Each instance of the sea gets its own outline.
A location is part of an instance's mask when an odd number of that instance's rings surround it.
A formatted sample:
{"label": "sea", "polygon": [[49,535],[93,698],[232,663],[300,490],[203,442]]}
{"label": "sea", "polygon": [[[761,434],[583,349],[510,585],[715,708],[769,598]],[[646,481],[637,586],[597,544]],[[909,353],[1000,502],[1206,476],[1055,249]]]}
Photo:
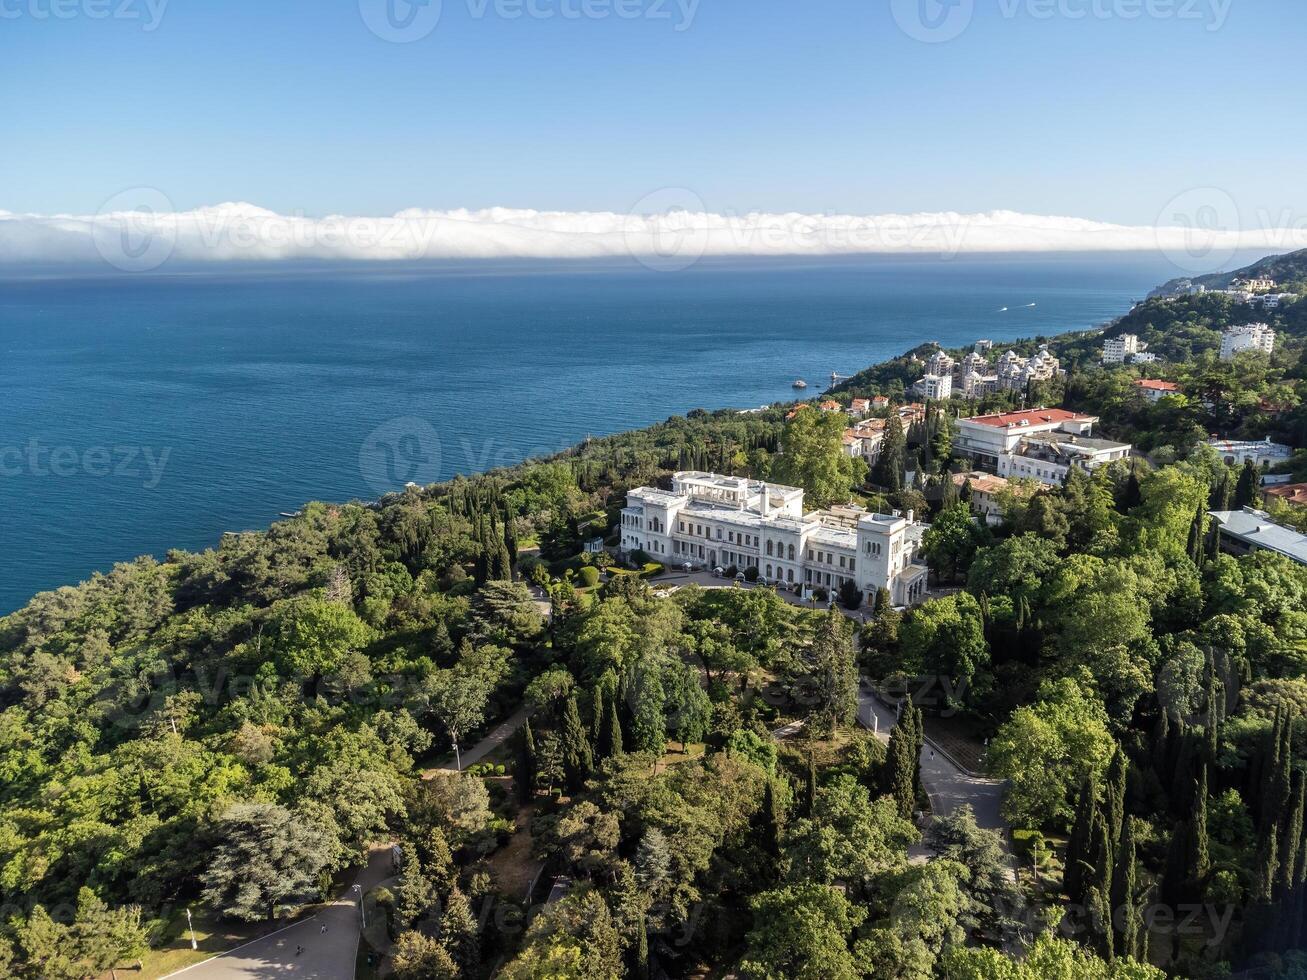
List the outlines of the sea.
{"label": "sea", "polygon": [[697,408],[745,410],[795,397],[794,380],[806,380],[808,398],[822,392],[833,374],[848,375],[928,340],[955,347],[984,338],[999,341],[1104,325],[1179,271],[1159,254],[713,260],[674,273],[618,262],[206,266],[140,274],[14,267],[0,270],[0,615],[21,607],[33,593],[80,581],[134,556],[213,546],[224,532],[259,529],[312,500],[374,499],[409,482],[432,482],[557,452],[583,439],[642,426]]}

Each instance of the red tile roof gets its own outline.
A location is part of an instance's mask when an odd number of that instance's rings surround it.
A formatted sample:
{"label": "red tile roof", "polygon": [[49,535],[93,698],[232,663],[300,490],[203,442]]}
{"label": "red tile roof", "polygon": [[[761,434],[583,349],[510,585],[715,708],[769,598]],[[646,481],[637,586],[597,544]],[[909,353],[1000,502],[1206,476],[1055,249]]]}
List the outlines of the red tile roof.
{"label": "red tile roof", "polygon": [[1061,409],[1037,409],[1032,410],[973,417],[965,421],[997,428],[1007,428],[1024,423],[1028,425],[1055,424],[1072,421],[1097,422],[1097,417]]}
{"label": "red tile roof", "polygon": [[1134,386],[1143,389],[1155,391],[1175,392],[1179,391],[1179,386],[1175,383],[1160,380],[1148,379],[1140,379],[1133,382]]}
{"label": "red tile roof", "polygon": [[1296,484],[1285,484],[1264,488],[1265,496],[1277,498],[1287,503],[1303,506],[1307,506],[1307,483],[1300,483]]}

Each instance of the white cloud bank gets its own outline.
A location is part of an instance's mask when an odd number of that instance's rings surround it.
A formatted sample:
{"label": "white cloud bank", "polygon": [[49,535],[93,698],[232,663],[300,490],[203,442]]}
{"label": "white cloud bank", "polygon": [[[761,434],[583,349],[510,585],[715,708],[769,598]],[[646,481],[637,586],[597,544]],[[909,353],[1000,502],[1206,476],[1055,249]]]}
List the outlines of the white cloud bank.
{"label": "white cloud bank", "polygon": [[1307,246],[1307,227],[1263,221],[1257,229],[1240,228],[1237,213],[1207,192],[1189,192],[1165,212],[1170,226],[1127,226],[1067,217],[1043,216],[1004,211],[970,214],[944,212],[895,215],[719,214],[707,212],[692,195],[671,190],[652,195],[630,212],[557,212],[499,208],[449,211],[405,210],[391,217],[285,216],[247,204],[228,204],[176,213],[158,191],[124,192],[97,215],[38,215],[0,211],[0,263],[106,263],[125,270],[150,270],[170,261],[380,260],[634,257],[655,268],[685,268],[702,256],[751,256],[1092,251],[1163,251],[1182,268],[1208,268],[1239,249],[1288,250]]}

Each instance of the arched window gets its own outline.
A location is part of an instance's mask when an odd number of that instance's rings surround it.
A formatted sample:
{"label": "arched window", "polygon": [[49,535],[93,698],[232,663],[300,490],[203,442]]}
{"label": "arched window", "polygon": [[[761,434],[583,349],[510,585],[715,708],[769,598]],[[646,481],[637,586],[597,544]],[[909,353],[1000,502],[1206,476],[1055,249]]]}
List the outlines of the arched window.
{"label": "arched window", "polygon": [[769,539],[766,544],[766,552],[768,556],[772,556],[774,552],[773,551],[773,541]]}
{"label": "arched window", "polygon": [[769,579],[773,576],[773,567],[769,562],[766,566],[765,576]]}
{"label": "arched window", "polygon": [[793,583],[794,581],[794,576],[793,569],[786,569],[786,577],[788,582]]}
{"label": "arched window", "polygon": [[788,557],[792,562],[795,558],[795,547],[792,543],[788,547]]}

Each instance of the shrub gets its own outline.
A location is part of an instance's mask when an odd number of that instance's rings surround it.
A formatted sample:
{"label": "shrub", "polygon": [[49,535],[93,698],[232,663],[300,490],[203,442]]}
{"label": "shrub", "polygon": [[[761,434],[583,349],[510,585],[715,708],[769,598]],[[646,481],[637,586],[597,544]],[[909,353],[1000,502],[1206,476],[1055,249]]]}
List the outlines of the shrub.
{"label": "shrub", "polygon": [[829,599],[829,592],[823,587],[818,587],[814,589],[812,594],[815,601],[821,603],[827,602]]}
{"label": "shrub", "polygon": [[840,601],[846,609],[854,610],[858,609],[862,602],[862,594],[856,583],[852,580],[846,580],[841,586],[839,592],[839,597]]}
{"label": "shrub", "polygon": [[745,570],[745,576],[747,581],[754,582],[759,578],[759,569],[755,566],[751,566]]}
{"label": "shrub", "polygon": [[598,585],[600,577],[599,570],[592,566],[583,566],[578,573],[578,577],[582,587],[587,588],[593,588]]}
{"label": "shrub", "polygon": [[725,577],[734,579],[739,573],[739,568],[735,565],[730,565],[724,572]]}

